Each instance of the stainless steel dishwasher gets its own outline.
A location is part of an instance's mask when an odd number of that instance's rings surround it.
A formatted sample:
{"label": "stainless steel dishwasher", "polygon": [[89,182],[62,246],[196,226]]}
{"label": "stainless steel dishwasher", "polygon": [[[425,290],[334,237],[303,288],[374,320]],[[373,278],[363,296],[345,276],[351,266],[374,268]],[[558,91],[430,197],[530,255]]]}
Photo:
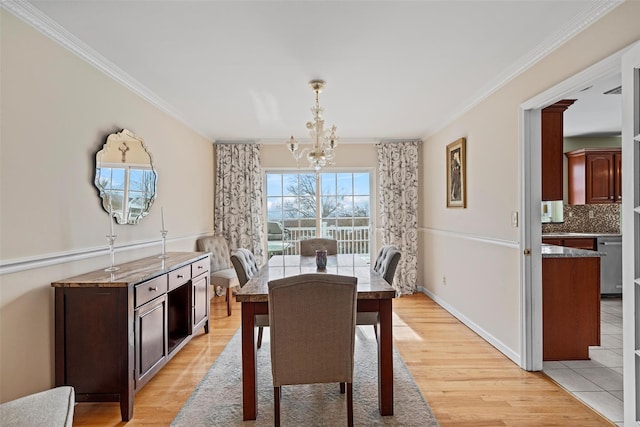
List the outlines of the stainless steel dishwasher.
{"label": "stainless steel dishwasher", "polygon": [[597,238],[597,250],[606,253],[606,256],[601,257],[601,295],[610,296],[619,296],[622,292],[622,247],[621,236],[605,236]]}

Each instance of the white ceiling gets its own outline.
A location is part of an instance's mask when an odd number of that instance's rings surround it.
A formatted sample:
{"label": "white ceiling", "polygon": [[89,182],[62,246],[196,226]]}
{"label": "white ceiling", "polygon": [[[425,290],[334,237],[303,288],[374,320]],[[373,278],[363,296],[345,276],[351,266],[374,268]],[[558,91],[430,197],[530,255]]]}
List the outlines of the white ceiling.
{"label": "white ceiling", "polygon": [[[328,88],[319,96],[327,124],[336,124],[341,141],[368,141],[382,139],[417,138],[428,136],[536,61],[618,3],[599,0],[422,1],[57,1],[9,2],[3,6],[21,15],[126,85],[211,140],[258,140],[262,142],[284,142],[292,133],[303,142],[307,136],[305,124],[310,119],[313,94],[307,84],[310,79],[326,79]],[[591,126],[600,122],[597,114],[587,111]]]}
{"label": "white ceiling", "polygon": [[620,136],[622,127],[622,99],[621,94],[606,94],[611,90],[621,86],[621,72],[610,75],[593,82],[574,94],[565,97],[577,101],[563,113],[564,125],[564,137],[577,136]]}

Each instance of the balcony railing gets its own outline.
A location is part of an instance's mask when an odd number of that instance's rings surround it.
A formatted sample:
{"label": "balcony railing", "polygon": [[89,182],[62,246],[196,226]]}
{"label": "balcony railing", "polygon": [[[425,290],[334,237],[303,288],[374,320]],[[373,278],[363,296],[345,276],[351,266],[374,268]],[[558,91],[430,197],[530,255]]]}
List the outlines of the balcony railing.
{"label": "balcony railing", "polygon": [[[341,227],[336,227],[328,226],[324,228],[323,237],[329,238],[337,240],[338,246],[338,253],[352,253],[361,254],[367,259],[370,253],[370,235],[369,226]],[[295,255],[299,254],[299,241],[316,237],[316,227],[287,227],[289,239],[281,241],[268,241],[270,255],[278,253],[289,255]]]}

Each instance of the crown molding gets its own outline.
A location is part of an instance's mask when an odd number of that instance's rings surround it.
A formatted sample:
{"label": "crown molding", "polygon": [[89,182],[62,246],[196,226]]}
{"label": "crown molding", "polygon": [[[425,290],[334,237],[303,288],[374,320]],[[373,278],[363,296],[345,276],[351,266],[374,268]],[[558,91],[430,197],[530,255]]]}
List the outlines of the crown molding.
{"label": "crown molding", "polygon": [[551,35],[501,74],[496,77],[493,81],[478,92],[479,95],[463,108],[443,122],[440,126],[422,136],[422,139],[426,139],[440,131],[453,122],[458,119],[515,78],[526,71],[552,52],[584,30],[608,13],[623,3],[626,0],[600,0],[579,14],[560,31]]}
{"label": "crown molding", "polygon": [[[60,45],[64,47],[127,88],[154,106],[177,120],[207,140],[211,139],[186,120],[179,111],[152,91],[76,37],[28,2],[17,0],[2,0],[1,7],[8,11]],[[426,139],[438,132],[459,118],[526,70],[625,1],[626,0],[600,0],[577,16],[561,31],[551,35],[544,41],[497,77],[488,85],[483,88],[474,99],[455,114],[444,120],[442,124],[417,139]],[[376,142],[384,138],[372,138],[341,139],[341,143],[351,143],[355,144]],[[262,139],[257,138],[255,142],[267,144],[284,143],[270,138]]]}
{"label": "crown molding", "polygon": [[94,67],[142,98],[149,103],[180,122],[204,138],[208,140],[211,139],[201,132],[187,120],[183,116],[179,111],[148,88],[68,31],[27,1],[11,0],[3,0],[0,4],[2,8],[8,11],[58,44],[75,54]]}

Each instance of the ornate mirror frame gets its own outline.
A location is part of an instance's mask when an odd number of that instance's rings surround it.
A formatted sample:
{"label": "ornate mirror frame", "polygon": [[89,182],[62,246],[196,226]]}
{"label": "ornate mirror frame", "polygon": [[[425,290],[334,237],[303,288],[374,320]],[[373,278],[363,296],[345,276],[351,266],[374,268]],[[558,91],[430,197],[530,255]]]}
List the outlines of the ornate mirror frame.
{"label": "ornate mirror frame", "polygon": [[94,183],[98,190],[102,205],[106,212],[115,218],[118,224],[137,224],[144,216],[148,215],[150,209],[157,196],[157,173],[154,167],[152,157],[142,138],[126,129],[119,132],[110,134],[102,148],[96,154],[96,169]]}

